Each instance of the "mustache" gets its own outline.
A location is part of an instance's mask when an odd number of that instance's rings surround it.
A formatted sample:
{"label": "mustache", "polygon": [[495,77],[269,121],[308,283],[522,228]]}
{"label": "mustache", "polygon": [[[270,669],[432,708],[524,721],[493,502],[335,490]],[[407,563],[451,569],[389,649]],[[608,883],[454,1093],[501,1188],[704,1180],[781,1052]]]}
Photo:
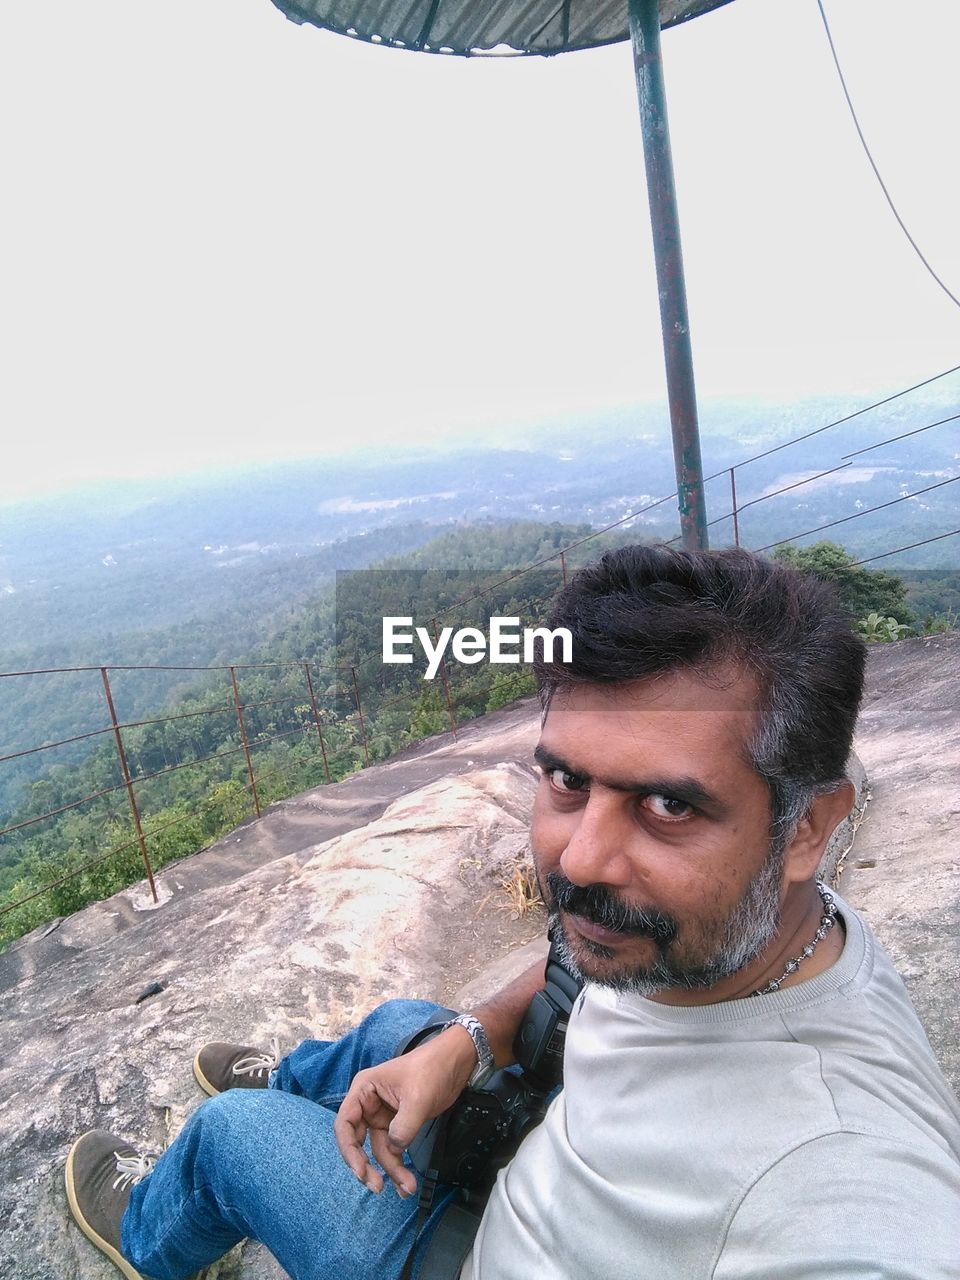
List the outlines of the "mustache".
{"label": "mustache", "polygon": [[564,911],[581,917],[598,926],[627,935],[650,938],[663,946],[669,945],[677,936],[680,927],[672,917],[654,908],[635,908],[627,906],[602,885],[576,886],[559,871],[555,870],[548,873],[545,878],[552,901],[551,909]]}

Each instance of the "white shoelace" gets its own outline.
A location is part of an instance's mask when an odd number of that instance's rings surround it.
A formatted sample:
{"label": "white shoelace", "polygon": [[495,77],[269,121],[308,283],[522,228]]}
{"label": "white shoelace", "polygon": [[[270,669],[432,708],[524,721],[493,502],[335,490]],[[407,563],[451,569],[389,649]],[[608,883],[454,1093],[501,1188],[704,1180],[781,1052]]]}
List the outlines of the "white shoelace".
{"label": "white shoelace", "polygon": [[135,1185],[151,1172],[156,1162],[156,1157],[140,1153],[129,1156],[121,1156],[119,1152],[114,1152],[118,1175],[112,1185],[113,1189],[124,1188]]}
{"label": "white shoelace", "polygon": [[274,1037],[271,1041],[271,1052],[252,1055],[238,1060],[233,1066],[232,1071],[235,1075],[252,1074],[260,1075],[275,1069],[279,1064],[280,1059],[278,1038]]}

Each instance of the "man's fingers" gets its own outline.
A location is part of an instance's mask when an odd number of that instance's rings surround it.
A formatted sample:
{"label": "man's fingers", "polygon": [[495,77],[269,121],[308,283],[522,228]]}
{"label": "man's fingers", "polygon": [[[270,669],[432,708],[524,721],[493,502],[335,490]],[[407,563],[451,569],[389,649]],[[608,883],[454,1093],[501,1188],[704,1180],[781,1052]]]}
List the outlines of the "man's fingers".
{"label": "man's fingers", "polygon": [[362,1178],[367,1161],[361,1145],[365,1134],[365,1127],[361,1129],[344,1115],[342,1109],[334,1119],[334,1136],[342,1158],[355,1174]]}
{"label": "man's fingers", "polygon": [[357,1075],[334,1120],[334,1134],[341,1156],[354,1174],[372,1191],[379,1193],[383,1187],[383,1179],[378,1169],[368,1160],[363,1144],[369,1132],[370,1146],[375,1158],[394,1183],[401,1194],[408,1195],[416,1192],[416,1179],[403,1163],[402,1154],[405,1144],[395,1142],[387,1127],[397,1117],[395,1097],[385,1100],[375,1080]]}
{"label": "man's fingers", "polygon": [[386,1130],[374,1129],[370,1132],[371,1148],[375,1158],[394,1184],[401,1195],[414,1195],[417,1188],[416,1177],[404,1163],[401,1155],[396,1149]]}
{"label": "man's fingers", "polygon": [[433,1116],[420,1101],[409,1102],[405,1099],[400,1101],[400,1105],[390,1123],[387,1132],[391,1150],[398,1155],[409,1146],[421,1128]]}
{"label": "man's fingers", "polygon": [[334,1136],[342,1158],[357,1178],[373,1191],[378,1192],[382,1189],[383,1182],[379,1172],[372,1167],[363,1148],[363,1143],[368,1129],[359,1097],[347,1094],[334,1120]]}

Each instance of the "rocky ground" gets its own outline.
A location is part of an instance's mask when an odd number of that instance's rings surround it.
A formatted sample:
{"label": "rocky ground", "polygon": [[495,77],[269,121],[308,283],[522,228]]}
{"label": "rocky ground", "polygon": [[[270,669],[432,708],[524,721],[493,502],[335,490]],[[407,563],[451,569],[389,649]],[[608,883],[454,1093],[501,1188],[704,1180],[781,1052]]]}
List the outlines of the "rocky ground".
{"label": "rocky ground", "polygon": [[[208,1038],[267,1044],[273,1035],[288,1049],[307,1036],[336,1036],[386,997],[425,996],[445,1002],[489,964],[544,933],[543,912],[514,910],[516,872],[527,857],[529,812],[535,781],[530,759],[539,723],[530,700],[465,728],[454,743],[447,735],[337,784],[277,805],[202,853],[166,868],[159,877],[161,905],[155,907],[142,884],[26,938],[0,958],[0,1278],[6,1280],[115,1280],[117,1272],[67,1220],[61,1168],[71,1138],[91,1127],[106,1127],[149,1149],[162,1150],[202,1098],[191,1073],[194,1050]],[[260,1246],[245,1246],[207,1274],[258,1280],[283,1274]],[[164,989],[137,1004],[137,997],[155,983]]]}
{"label": "rocky ground", "polygon": [[[155,1149],[162,1148],[201,1099],[190,1070],[193,1051],[206,1038],[265,1043],[275,1034],[288,1048],[306,1035],[335,1035],[384,997],[416,994],[449,1001],[480,997],[542,946],[542,915],[511,911],[508,884],[525,856],[533,775],[529,762],[538,727],[536,707],[529,701],[468,725],[455,743],[447,735],[337,784],[273,807],[208,850],[162,871],[159,908],[137,887],[27,938],[0,959],[0,1279],[7,1280],[113,1280],[117,1273],[68,1222],[62,1185],[62,1163],[72,1137],[92,1126],[110,1128]],[[871,652],[869,692],[857,744],[872,798],[844,864],[840,890],[867,915],[903,973],[941,1061],[956,1086],[960,1083],[960,1039],[955,999],[960,951],[960,863],[956,852],[960,636],[950,635],[878,647]],[[283,1273],[260,1246],[246,1246],[207,1273],[206,1280],[279,1280]],[[841,857],[852,841],[850,829],[841,832],[832,852]],[[135,1003],[152,982],[164,990]]]}
{"label": "rocky ground", "polygon": [[840,880],[840,891],[863,913],[891,956],[905,982],[943,1068],[957,1093],[960,1089],[960,881],[960,632],[875,646],[870,655],[868,687],[855,746],[870,782],[866,814]]}

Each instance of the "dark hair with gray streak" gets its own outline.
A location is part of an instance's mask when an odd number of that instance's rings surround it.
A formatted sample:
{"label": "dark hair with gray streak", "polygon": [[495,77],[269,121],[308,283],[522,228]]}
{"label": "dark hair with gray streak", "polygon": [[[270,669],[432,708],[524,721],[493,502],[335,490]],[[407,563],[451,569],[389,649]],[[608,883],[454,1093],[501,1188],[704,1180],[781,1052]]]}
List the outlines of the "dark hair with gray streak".
{"label": "dark hair with gray streak", "polygon": [[844,781],[862,690],[866,651],[829,584],[787,566],[740,549],[697,553],[659,547],[631,546],[607,553],[596,563],[580,570],[557,598],[547,625],[570,628],[572,636],[572,662],[544,662],[542,652],[533,664],[545,713],[556,688],[579,682],[620,683],[683,668],[707,675],[728,663],[746,666],[757,682],[760,698],[756,731],[747,748],[751,765],[767,783],[771,797],[772,839],[781,852],[816,796],[834,790]]}

